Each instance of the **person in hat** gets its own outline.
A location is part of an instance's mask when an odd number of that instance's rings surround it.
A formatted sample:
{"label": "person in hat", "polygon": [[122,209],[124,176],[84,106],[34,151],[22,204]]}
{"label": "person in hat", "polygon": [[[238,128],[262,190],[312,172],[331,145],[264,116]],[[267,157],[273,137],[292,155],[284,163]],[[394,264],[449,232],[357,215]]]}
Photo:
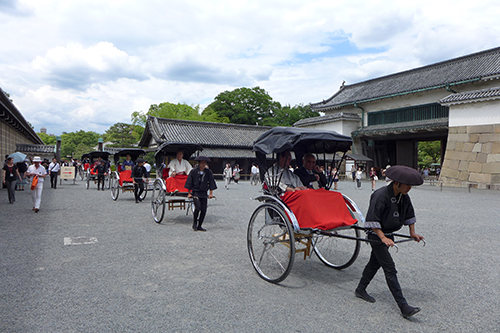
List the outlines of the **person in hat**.
{"label": "person in hat", "polygon": [[403,317],[408,318],[419,312],[420,308],[409,306],[403,295],[402,290],[397,278],[397,273],[394,262],[388,249],[394,245],[394,237],[390,234],[397,231],[404,225],[408,225],[411,237],[418,242],[425,239],[415,232],[415,224],[416,220],[414,210],[408,193],[413,186],[422,184],[423,180],[419,172],[409,167],[396,165],[386,169],[386,176],[393,180],[390,184],[377,190],[372,193],[366,219],[365,226],[372,249],[370,258],[364,270],[360,281],[355,291],[355,296],[373,304],[376,300],[366,292],[366,288],[381,266],[383,270],[388,286],[401,311]]}
{"label": "person in hat", "polygon": [[[193,198],[195,209],[193,216],[193,224],[192,229],[195,231],[207,231],[202,226],[206,214],[208,198],[213,198],[213,191],[217,188],[212,171],[207,166],[207,162],[211,162],[209,158],[205,156],[197,156],[194,161],[199,161],[199,165],[191,170],[185,184],[185,188],[188,189],[188,198]],[[210,193],[207,195],[207,190]]]}
{"label": "person in hat", "polygon": [[145,177],[147,182],[149,177],[149,176],[148,172],[144,166],[145,159],[137,159],[136,161],[136,165],[134,166],[132,170],[131,177],[133,180],[134,188],[135,202],[138,203],[142,201],[141,196],[144,191],[144,179]]}
{"label": "person in hat", "polygon": [[33,209],[37,214],[39,210],[41,202],[41,196],[43,189],[43,185],[44,179],[47,175],[46,169],[41,165],[42,161],[38,155],[33,158],[33,164],[29,166],[26,175],[29,177],[34,176],[38,176],[38,182],[32,193]]}

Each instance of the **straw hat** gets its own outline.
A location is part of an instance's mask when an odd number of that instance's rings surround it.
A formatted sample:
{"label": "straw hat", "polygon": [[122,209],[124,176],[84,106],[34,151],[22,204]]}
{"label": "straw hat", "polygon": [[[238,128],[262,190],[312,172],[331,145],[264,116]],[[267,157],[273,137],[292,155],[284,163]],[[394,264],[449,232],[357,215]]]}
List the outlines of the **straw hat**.
{"label": "straw hat", "polygon": [[422,177],[418,171],[412,168],[405,166],[400,165],[396,165],[389,168],[385,171],[386,176],[395,181],[399,183],[409,185],[411,186],[422,185],[424,181]]}

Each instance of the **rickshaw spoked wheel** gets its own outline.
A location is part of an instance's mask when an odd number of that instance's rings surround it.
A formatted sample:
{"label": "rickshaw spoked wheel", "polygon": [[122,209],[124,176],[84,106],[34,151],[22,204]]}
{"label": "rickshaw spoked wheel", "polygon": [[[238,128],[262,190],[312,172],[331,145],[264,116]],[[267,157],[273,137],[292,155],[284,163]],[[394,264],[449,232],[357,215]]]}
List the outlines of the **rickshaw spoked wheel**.
{"label": "rickshaw spoked wheel", "polygon": [[[352,265],[355,261],[359,253],[361,242],[360,240],[356,240],[324,235],[315,235],[312,240],[314,251],[320,260],[326,265],[332,268],[339,269],[343,269]],[[331,231],[334,234],[360,238],[360,229],[347,227],[345,228],[338,228]],[[347,206],[352,216],[360,222],[360,218]]]}
{"label": "rickshaw spoked wheel", "polygon": [[140,196],[141,201],[142,200],[146,200],[145,199],[147,195],[147,192],[148,184],[146,183],[144,183],[144,190]]}
{"label": "rickshaw spoked wheel", "polygon": [[265,203],[258,207],[253,213],[249,222],[247,233],[247,244],[250,258],[254,268],[261,278],[272,283],[277,283],[283,281],[289,274],[292,268],[295,255],[295,240],[293,230],[288,217],[284,211],[276,205]]}
{"label": "rickshaw spoked wheel", "polygon": [[119,194],[119,183],[118,176],[116,172],[115,172],[111,175],[110,180],[111,196],[113,200],[117,201]]}
{"label": "rickshaw spoked wheel", "polygon": [[153,218],[156,223],[161,223],[165,212],[165,191],[162,185],[162,180],[156,179],[153,185],[152,193],[151,206]]}

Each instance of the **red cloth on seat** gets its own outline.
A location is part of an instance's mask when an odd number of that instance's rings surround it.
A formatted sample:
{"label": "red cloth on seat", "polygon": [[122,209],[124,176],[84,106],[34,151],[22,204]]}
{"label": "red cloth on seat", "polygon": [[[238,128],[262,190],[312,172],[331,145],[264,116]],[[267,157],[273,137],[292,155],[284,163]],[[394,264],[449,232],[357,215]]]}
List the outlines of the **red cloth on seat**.
{"label": "red cloth on seat", "polygon": [[120,186],[123,186],[123,182],[128,182],[132,183],[133,181],[133,179],[131,177],[132,170],[124,170],[119,173],[120,179],[119,177],[119,182]]}
{"label": "red cloth on seat", "polygon": [[167,192],[173,192],[177,189],[179,192],[183,192],[187,193],[189,191],[184,186],[188,177],[187,175],[177,175],[174,177],[170,177],[166,180],[166,184]]}
{"label": "red cloth on seat", "polygon": [[325,230],[329,230],[343,226],[348,226],[358,222],[351,215],[346,205],[346,202],[341,193],[327,190],[321,188],[316,190],[311,189],[292,192],[287,192],[281,197],[297,218],[300,228],[309,228]]}
{"label": "red cloth on seat", "polygon": [[90,164],[88,163],[84,163],[84,170],[86,171],[90,168]]}
{"label": "red cloth on seat", "polygon": [[166,180],[169,178],[169,168],[164,168],[162,171],[162,177],[165,181]]}

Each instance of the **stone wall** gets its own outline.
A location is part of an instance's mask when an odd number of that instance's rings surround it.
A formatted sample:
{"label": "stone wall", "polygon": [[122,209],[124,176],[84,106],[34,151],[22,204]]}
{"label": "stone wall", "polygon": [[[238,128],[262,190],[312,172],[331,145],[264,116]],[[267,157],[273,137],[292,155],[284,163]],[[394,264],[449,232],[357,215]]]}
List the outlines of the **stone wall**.
{"label": "stone wall", "polygon": [[439,182],[444,186],[463,187],[471,186],[476,188],[500,190],[500,124],[493,124],[489,125],[464,126],[450,127],[449,129],[448,140],[443,165]]}

